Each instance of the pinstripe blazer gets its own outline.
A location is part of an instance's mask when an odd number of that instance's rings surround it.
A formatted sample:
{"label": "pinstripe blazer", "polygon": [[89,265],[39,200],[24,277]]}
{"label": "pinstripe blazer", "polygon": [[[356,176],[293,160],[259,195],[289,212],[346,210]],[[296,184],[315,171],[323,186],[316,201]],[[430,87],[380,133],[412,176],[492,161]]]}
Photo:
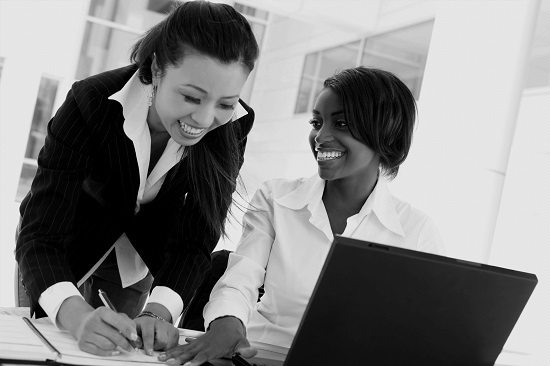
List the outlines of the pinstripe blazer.
{"label": "pinstripe blazer", "polygon": [[[31,315],[46,316],[37,299],[49,286],[62,281],[77,283],[106,252],[122,233],[126,234],[154,276],[153,286],[165,285],[181,295],[184,304],[188,304],[203,274],[210,267],[210,255],[220,237],[209,233],[198,209],[190,204],[193,193],[178,167],[186,162],[185,158],[171,169],[155,199],[142,205],[138,214],[134,213],[139,183],[139,170],[133,143],[124,133],[122,107],[119,102],[107,99],[122,88],[138,68],[132,65],[96,75],[74,83],[65,101],[49,123],[45,144],[38,157],[38,170],[30,191],[21,203],[20,210],[21,218],[15,252],[26,291],[30,299]],[[253,124],[255,112],[241,101],[248,114],[233,123],[239,123],[242,165],[247,136]],[[184,203],[182,198],[184,193],[188,193]]]}

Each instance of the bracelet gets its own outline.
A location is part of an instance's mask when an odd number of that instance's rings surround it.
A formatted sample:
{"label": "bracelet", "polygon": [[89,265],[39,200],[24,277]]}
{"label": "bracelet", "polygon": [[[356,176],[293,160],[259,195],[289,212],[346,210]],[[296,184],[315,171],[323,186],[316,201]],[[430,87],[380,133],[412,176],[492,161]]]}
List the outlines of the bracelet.
{"label": "bracelet", "polygon": [[161,321],[167,322],[165,319],[150,311],[145,310],[136,316],[136,319],[140,317],[141,317],[145,316],[154,318]]}

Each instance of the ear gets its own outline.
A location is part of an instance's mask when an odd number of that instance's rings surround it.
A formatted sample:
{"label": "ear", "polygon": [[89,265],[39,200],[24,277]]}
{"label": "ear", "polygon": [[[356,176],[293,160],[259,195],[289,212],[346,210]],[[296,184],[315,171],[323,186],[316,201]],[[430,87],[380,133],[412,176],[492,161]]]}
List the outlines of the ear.
{"label": "ear", "polygon": [[160,69],[158,66],[156,56],[153,52],[151,66],[151,72],[153,81],[153,85],[156,78],[157,80],[160,76]]}

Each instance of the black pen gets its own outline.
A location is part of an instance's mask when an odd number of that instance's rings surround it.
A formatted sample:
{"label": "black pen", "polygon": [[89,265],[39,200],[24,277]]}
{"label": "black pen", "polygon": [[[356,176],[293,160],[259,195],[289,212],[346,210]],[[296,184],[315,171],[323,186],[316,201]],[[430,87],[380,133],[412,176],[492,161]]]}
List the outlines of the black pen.
{"label": "black pen", "polygon": [[[118,313],[114,305],[110,300],[108,297],[106,292],[100,289],[98,289],[98,293],[100,298],[106,307],[107,307],[113,311]],[[128,341],[134,349],[138,349],[138,347],[131,339],[127,339]]]}
{"label": "black pen", "polygon": [[34,325],[27,317],[22,317],[25,322],[31,329],[40,339],[51,351],[56,353],[59,358],[61,358],[62,354],[50,343]]}

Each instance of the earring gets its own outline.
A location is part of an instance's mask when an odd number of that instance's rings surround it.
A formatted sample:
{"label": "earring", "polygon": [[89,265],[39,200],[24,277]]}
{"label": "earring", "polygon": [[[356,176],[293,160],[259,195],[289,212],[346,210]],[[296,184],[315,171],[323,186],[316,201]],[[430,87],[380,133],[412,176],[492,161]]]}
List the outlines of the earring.
{"label": "earring", "polygon": [[155,96],[156,87],[153,83],[150,90],[151,91],[147,94],[148,100],[147,104],[149,107],[152,106],[154,96]]}

